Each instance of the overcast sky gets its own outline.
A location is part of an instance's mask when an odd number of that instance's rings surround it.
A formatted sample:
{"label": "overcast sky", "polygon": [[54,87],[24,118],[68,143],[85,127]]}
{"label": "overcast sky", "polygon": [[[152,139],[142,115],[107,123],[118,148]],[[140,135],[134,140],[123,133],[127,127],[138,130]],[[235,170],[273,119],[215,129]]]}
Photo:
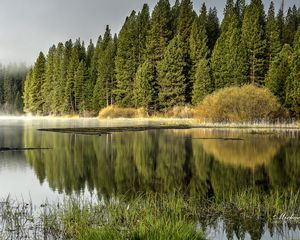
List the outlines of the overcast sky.
{"label": "overcast sky", "polygon": [[[0,62],[4,63],[13,62],[26,62],[28,66],[34,62],[36,57],[41,50],[46,54],[49,47],[53,44],[70,39],[75,39],[79,37],[87,43],[90,39],[96,40],[99,35],[103,33],[106,25],[110,25],[113,33],[119,31],[127,15],[133,10],[139,11],[144,3],[148,3],[151,11],[158,0],[59,0],[0,0]],[[216,6],[220,17],[222,16],[225,0],[206,0],[207,6]],[[202,0],[194,0],[194,7],[198,14]],[[286,0],[286,7],[296,3],[300,0]],[[280,5],[281,0],[275,0],[276,7]],[[269,6],[270,0],[264,0],[265,5]],[[172,5],[174,1],[171,0]]]}

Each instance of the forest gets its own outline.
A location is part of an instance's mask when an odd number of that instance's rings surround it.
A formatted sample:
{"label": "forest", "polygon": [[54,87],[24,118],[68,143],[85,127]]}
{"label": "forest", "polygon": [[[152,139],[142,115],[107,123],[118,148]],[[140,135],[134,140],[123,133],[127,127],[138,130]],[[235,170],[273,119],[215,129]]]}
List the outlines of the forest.
{"label": "forest", "polygon": [[[97,115],[100,110],[113,104],[120,107],[143,108],[149,113],[163,112],[175,106],[197,106],[208,95],[219,89],[226,87],[253,84],[260,87],[267,87],[278,99],[283,107],[288,110],[290,116],[300,116],[300,7],[294,6],[285,9],[284,3],[276,12],[273,1],[265,8],[261,0],[251,0],[249,4],[242,0],[227,0],[222,21],[219,21],[216,8],[207,8],[204,2],[200,10],[194,10],[192,0],[178,0],[171,6],[168,0],[159,0],[151,14],[147,4],[138,12],[134,11],[127,17],[119,33],[113,36],[108,25],[95,44],[91,41],[86,47],[84,42],[79,39],[51,46],[47,54],[40,52],[33,67],[28,71],[24,85],[24,111],[39,115],[67,115],[71,114],[90,115]],[[21,97],[15,94],[16,98]]]}
{"label": "forest", "polygon": [[27,67],[23,64],[9,64],[6,66],[0,65],[0,114],[12,114],[19,113],[23,112],[23,101],[22,97],[23,93],[23,88],[24,80],[28,71]]}

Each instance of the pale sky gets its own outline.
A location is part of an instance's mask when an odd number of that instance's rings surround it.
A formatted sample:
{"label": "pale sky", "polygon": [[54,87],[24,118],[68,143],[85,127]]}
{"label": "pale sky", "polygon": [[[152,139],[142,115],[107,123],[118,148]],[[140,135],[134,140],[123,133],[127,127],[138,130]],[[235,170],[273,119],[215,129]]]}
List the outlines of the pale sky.
{"label": "pale sky", "polygon": [[[133,10],[139,11],[144,3],[148,3],[151,11],[158,0],[65,0],[0,0],[0,62],[5,64],[11,62],[24,62],[30,65],[34,62],[39,52],[42,51],[46,54],[50,46],[59,42],[64,42],[69,39],[75,39],[79,37],[87,43],[91,38],[95,42],[99,35],[103,33],[107,24],[111,27],[113,33],[119,31],[126,17]],[[217,6],[219,17],[222,18],[225,0],[206,0],[207,7]],[[198,13],[203,0],[194,0],[194,9]],[[285,0],[286,7],[291,6],[295,3],[299,7],[299,0]],[[270,0],[264,0],[265,7],[269,6]],[[280,4],[281,0],[274,0],[277,8]],[[172,5],[174,1],[170,0]]]}

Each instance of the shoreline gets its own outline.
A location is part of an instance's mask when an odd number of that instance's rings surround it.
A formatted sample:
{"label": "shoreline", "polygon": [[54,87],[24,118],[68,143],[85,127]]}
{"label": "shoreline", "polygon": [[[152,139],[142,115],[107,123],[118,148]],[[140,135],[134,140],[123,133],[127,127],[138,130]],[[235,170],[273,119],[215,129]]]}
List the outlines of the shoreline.
{"label": "shoreline", "polygon": [[91,117],[69,116],[25,116],[27,115],[13,116],[7,115],[1,116],[0,114],[0,121],[3,120],[68,120],[98,120],[99,122],[103,122],[112,121],[116,122],[120,121],[135,122],[161,123],[160,126],[172,126],[176,125],[180,126],[185,125],[191,128],[215,128],[246,129],[277,129],[296,130],[300,130],[300,122],[286,123],[269,123],[263,122],[251,123],[247,122],[239,123],[224,123],[204,122],[200,122],[196,119],[190,118],[178,118],[156,117],[134,118],[107,118]]}

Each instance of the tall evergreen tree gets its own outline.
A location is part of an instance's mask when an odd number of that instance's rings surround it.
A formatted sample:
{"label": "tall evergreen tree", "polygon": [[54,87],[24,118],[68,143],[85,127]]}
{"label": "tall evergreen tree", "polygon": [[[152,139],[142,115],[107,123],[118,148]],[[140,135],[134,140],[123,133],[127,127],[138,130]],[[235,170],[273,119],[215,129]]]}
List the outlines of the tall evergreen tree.
{"label": "tall evergreen tree", "polygon": [[178,21],[180,9],[180,1],[178,0],[176,0],[174,4],[171,9],[171,23],[172,37],[175,36],[178,26]]}
{"label": "tall evergreen tree", "polygon": [[54,89],[54,85],[55,79],[54,80],[55,74],[55,61],[56,47],[54,44],[49,50],[46,61],[45,80],[43,83],[42,87],[41,92],[43,103],[43,113],[48,115],[52,113],[51,108],[51,104],[53,100]]}
{"label": "tall evergreen tree", "polygon": [[52,113],[55,114],[60,114],[60,106],[62,102],[61,99],[63,95],[62,93],[63,89],[62,90],[62,85],[65,80],[63,76],[63,69],[64,47],[63,43],[58,43],[55,53],[54,58],[54,69],[53,84],[52,82],[53,88],[52,99],[50,103],[50,108]]}
{"label": "tall evergreen tree", "polygon": [[76,71],[75,70],[74,79],[74,99],[76,107],[81,113],[85,110],[84,99],[84,89],[86,85],[86,82],[88,74],[85,61],[83,60],[81,60]]}
{"label": "tall evergreen tree", "polygon": [[142,9],[140,13],[139,11],[137,18],[138,30],[137,29],[138,37],[138,47],[139,45],[138,52],[139,56],[138,57],[138,62],[140,66],[145,60],[146,50],[146,40],[147,34],[149,30],[150,24],[150,19],[149,6],[146,4],[144,4]]}
{"label": "tall evergreen tree", "polygon": [[[184,56],[185,66],[184,73],[186,81],[186,89],[185,98],[188,104],[189,103],[191,102],[191,96],[193,80],[191,79],[194,78],[190,75],[192,70],[192,62],[189,50],[190,49],[189,42],[191,32],[192,28],[192,25],[196,16],[193,10],[193,6],[192,1],[188,0],[182,0],[180,7],[180,10],[178,19],[177,36],[181,38],[181,40],[180,40],[183,44]],[[204,18],[206,18],[206,8],[204,14],[205,14]]]}
{"label": "tall evergreen tree", "polygon": [[66,93],[67,75],[72,53],[73,44],[71,40],[67,41],[66,41],[64,46],[63,53],[63,57],[62,61],[60,78],[58,92],[57,91],[59,107],[58,108],[58,112],[61,114],[65,114],[66,112],[65,104],[66,102],[66,97],[65,99],[66,94],[65,91]]}
{"label": "tall evergreen tree", "polygon": [[286,44],[281,51],[273,60],[271,64],[268,72],[266,76],[265,84],[275,96],[277,96],[283,106],[286,106],[286,97],[287,83],[291,72],[292,56],[293,52],[292,48],[288,45]]}
{"label": "tall evergreen tree", "polygon": [[227,31],[227,30],[229,26],[232,21],[233,18],[236,18],[236,13],[235,9],[234,2],[233,0],[227,0],[226,3],[224,11],[224,16],[223,20],[221,24],[221,31],[223,32]]}
{"label": "tall evergreen tree", "polygon": [[202,99],[207,95],[213,92],[213,87],[214,89],[213,83],[211,77],[209,63],[207,59],[203,58],[197,63],[195,75],[195,81],[193,85],[192,100],[193,105],[195,105],[199,104]]}
{"label": "tall evergreen tree", "polygon": [[257,3],[253,0],[251,4],[246,8],[243,22],[242,27],[242,39],[245,44],[247,51],[248,55],[249,71],[249,79],[251,83],[261,84],[264,81],[265,67],[266,42],[264,38],[264,32],[262,23],[263,17],[261,11],[261,7],[260,0]]}
{"label": "tall evergreen tree", "polygon": [[145,108],[146,112],[149,113],[151,112],[157,108],[157,84],[156,79],[154,79],[155,74],[154,73],[155,70],[152,64],[147,61],[145,61],[138,69],[135,81],[134,90],[135,107],[141,107]]}
{"label": "tall evergreen tree", "polygon": [[[30,112],[31,110],[30,96],[31,86],[33,78],[33,70],[31,69],[30,68],[26,76],[26,78],[24,84],[24,92],[23,96],[24,106],[24,111],[26,112]],[[4,99],[1,103],[2,104],[4,103]]]}
{"label": "tall evergreen tree", "polygon": [[271,1],[266,21],[266,33],[267,53],[267,58],[266,60],[268,65],[272,62],[273,58],[280,52],[281,48],[280,35],[279,31],[278,22],[276,21],[275,14],[274,3]]}
{"label": "tall evergreen tree", "polygon": [[117,54],[115,62],[116,80],[116,88],[115,92],[116,96],[116,101],[117,105],[124,107],[130,107],[134,105],[133,98],[133,89],[136,72],[139,64],[139,54],[138,49],[139,47],[137,35],[138,35],[137,30],[138,30],[137,23],[137,16],[134,10],[129,17],[128,16],[119,34]]}
{"label": "tall evergreen tree", "polygon": [[68,65],[67,72],[65,90],[64,95],[65,93],[64,101],[65,99],[64,105],[64,109],[67,114],[74,113],[78,110],[77,108],[77,104],[75,100],[75,87],[74,89],[75,81],[75,74],[79,65],[80,61],[84,59],[84,55],[82,50],[82,46],[80,41],[78,38],[74,44],[73,48],[72,49],[70,61]]}
{"label": "tall evergreen tree", "polygon": [[300,23],[298,20],[298,11],[296,6],[294,5],[293,7],[288,9],[285,21],[283,33],[283,42],[288,44],[292,45],[294,40],[295,34],[298,28],[298,26]]}
{"label": "tall evergreen tree", "polygon": [[[190,79],[191,77],[192,84],[194,84],[195,78],[196,68],[198,63],[200,59],[206,59],[208,56],[209,51],[207,45],[208,41],[206,33],[206,8],[205,4],[203,4],[201,10],[199,18],[195,18],[194,22],[193,23],[191,32],[189,40],[190,46],[189,54],[190,54],[191,62],[191,66]],[[194,98],[193,95],[192,98]]]}
{"label": "tall evergreen tree", "polygon": [[240,27],[239,29],[238,25],[238,21],[237,19],[231,22],[226,32],[223,32],[217,42],[212,55],[211,62],[212,72],[213,70],[214,85],[216,89],[222,88],[227,86],[244,84],[247,80],[248,65],[247,54],[245,49],[245,45],[242,39]]}
{"label": "tall evergreen tree", "polygon": [[154,9],[152,13],[151,21],[146,43],[147,54],[147,58],[150,62],[156,66],[157,62],[162,60],[164,57],[164,53],[167,46],[172,37],[172,33],[171,29],[172,23],[170,4],[168,0],[159,0]]}
{"label": "tall evergreen tree", "polygon": [[[141,71],[137,76],[139,77],[139,81],[137,83],[140,81],[147,81],[152,86],[154,86],[153,92],[151,101],[149,103],[148,109],[152,109],[157,110],[158,106],[158,86],[157,79],[158,75],[157,71],[157,64],[164,59],[166,49],[171,38],[173,34],[172,26],[177,26],[178,22],[174,23],[175,19],[174,16],[177,15],[177,9],[179,15],[179,11],[176,7],[177,2],[174,6],[171,13],[170,5],[168,0],[159,0],[154,9],[152,15],[150,23],[150,28],[146,40],[146,60],[147,62]],[[142,76],[146,75],[142,72],[147,72],[148,76],[151,72],[153,76],[149,76],[149,79],[142,79]],[[148,65],[152,65],[151,67]]]}
{"label": "tall evergreen tree", "polygon": [[281,5],[279,9],[276,17],[277,23],[279,30],[279,37],[282,45],[284,42],[284,26],[285,22],[284,17],[284,0],[281,0]]}
{"label": "tall evergreen tree", "polygon": [[298,117],[300,116],[300,27],[298,27],[298,29],[295,35],[294,44],[294,51],[292,56],[291,73],[289,78],[288,79],[286,87],[286,104],[292,114]]}
{"label": "tall evergreen tree", "polygon": [[185,89],[186,87],[184,71],[186,63],[184,57],[184,44],[181,40],[181,37],[177,37],[172,40],[168,46],[166,51],[165,58],[159,63],[158,68],[158,81],[160,88],[159,94],[159,98],[160,106],[164,109],[168,109],[174,106],[179,105],[185,105]]}
{"label": "tall evergreen tree", "polygon": [[41,51],[35,63],[33,70],[33,75],[29,89],[29,102],[30,112],[39,114],[42,113],[43,107],[43,101],[41,93],[42,86],[45,80],[46,60],[45,56]]}
{"label": "tall evergreen tree", "polygon": [[206,20],[206,31],[208,38],[208,46],[210,51],[212,51],[218,38],[220,34],[220,30],[219,21],[217,14],[217,10],[215,7],[209,9],[208,14]]}
{"label": "tall evergreen tree", "polygon": [[94,109],[98,110],[111,104],[112,83],[114,80],[114,62],[115,56],[113,40],[110,31],[109,27],[107,25],[103,40],[100,46],[101,51],[100,52],[100,56],[98,62],[98,73],[96,85],[95,84],[93,95]]}

